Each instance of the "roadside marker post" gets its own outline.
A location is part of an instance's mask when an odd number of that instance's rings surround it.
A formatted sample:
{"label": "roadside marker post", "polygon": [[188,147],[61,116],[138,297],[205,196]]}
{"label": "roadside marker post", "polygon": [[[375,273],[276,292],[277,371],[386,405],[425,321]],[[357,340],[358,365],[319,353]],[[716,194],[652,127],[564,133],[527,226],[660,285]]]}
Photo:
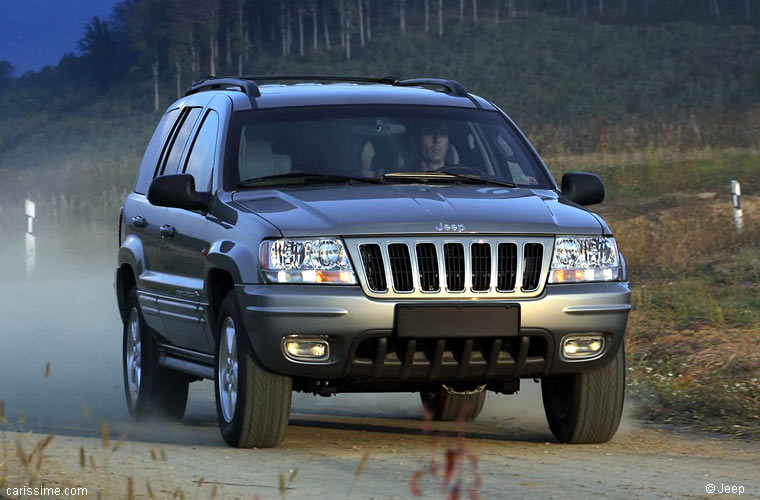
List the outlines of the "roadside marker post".
{"label": "roadside marker post", "polygon": [[26,242],[26,254],[25,252],[26,272],[27,276],[31,277],[34,271],[36,260],[36,251],[34,231],[34,220],[36,216],[36,208],[35,203],[27,199],[25,202],[25,211],[27,219],[27,225],[25,238]]}
{"label": "roadside marker post", "polygon": [[735,180],[731,180],[731,186],[732,200],[734,212],[734,221],[735,227],[737,232],[741,232],[743,227],[743,222],[742,218],[743,216],[741,206],[741,196],[740,183]]}

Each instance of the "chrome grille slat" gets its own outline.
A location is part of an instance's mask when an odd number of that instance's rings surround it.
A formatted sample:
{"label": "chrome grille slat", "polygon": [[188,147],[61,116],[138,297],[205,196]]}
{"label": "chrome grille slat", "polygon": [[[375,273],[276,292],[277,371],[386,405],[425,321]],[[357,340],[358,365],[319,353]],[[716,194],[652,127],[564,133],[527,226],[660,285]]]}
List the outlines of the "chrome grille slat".
{"label": "chrome grille slat", "polygon": [[[347,238],[346,242],[349,253],[357,266],[357,275],[366,295],[380,299],[397,297],[407,299],[452,299],[473,298],[496,299],[530,298],[540,294],[548,276],[550,259],[554,240],[553,236],[510,236],[466,235],[453,235]],[[378,290],[384,284],[380,281],[376,254],[378,248],[381,255],[386,289]],[[368,260],[367,248],[374,246],[373,259]],[[513,262],[504,262],[508,256]],[[504,285],[513,285],[505,290]]]}

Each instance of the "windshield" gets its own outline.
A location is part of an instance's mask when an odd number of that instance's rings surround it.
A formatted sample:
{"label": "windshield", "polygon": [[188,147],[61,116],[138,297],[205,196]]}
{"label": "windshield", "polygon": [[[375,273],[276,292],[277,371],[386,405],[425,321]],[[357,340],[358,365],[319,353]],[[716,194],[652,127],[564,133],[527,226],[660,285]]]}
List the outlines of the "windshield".
{"label": "windshield", "polygon": [[[302,183],[309,177],[297,174],[320,174],[326,177],[320,180],[337,182],[351,178],[395,180],[431,183],[456,176],[460,180],[490,179],[518,186],[545,189],[553,189],[546,173],[508,123],[498,112],[444,107],[396,105],[365,105],[361,106],[327,106],[250,111],[236,113],[231,129],[225,186],[249,187]],[[422,175],[397,175],[393,174],[418,172]],[[455,175],[428,175],[432,172]]]}

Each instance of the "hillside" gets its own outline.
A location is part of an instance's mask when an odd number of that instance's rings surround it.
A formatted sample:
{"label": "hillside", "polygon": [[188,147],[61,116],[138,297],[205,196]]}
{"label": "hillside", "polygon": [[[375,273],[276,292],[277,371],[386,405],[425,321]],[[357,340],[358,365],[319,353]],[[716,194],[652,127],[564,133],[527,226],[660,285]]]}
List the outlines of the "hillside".
{"label": "hillside", "polygon": [[[422,20],[413,9],[409,14],[406,36],[400,36],[392,18],[374,26],[372,39],[361,49],[356,39],[350,61],[334,29],[332,49],[307,47],[303,56],[278,52],[276,26],[266,26],[260,30],[269,35],[248,59],[237,61],[231,48],[227,57],[218,56],[218,73],[237,73],[238,63],[245,74],[297,73],[394,75],[398,77],[435,76],[461,80],[469,90],[497,102],[549,152],[575,152],[605,149],[639,149],[653,143],[666,146],[689,147],[709,145],[754,146],[757,142],[757,107],[760,101],[760,31],[755,25],[678,20],[658,23],[599,22],[585,18],[526,12],[508,20],[481,19],[477,25],[458,22],[455,13],[446,18],[444,35],[421,29]],[[73,133],[79,129],[85,138],[89,127],[102,131],[101,122],[119,122],[125,115],[149,129],[155,121],[151,65],[137,50],[128,21],[105,23],[96,19],[105,34],[92,35],[93,25],[89,25],[83,39],[83,54],[66,56],[57,67],[7,80],[0,90],[0,168],[24,168],[41,162],[24,155],[30,145],[45,141],[49,151],[63,151],[82,141]],[[163,110],[190,82],[209,73],[200,44],[195,61],[178,76],[170,56],[172,45],[165,39],[158,67],[158,109]],[[143,143],[144,133],[119,140]],[[105,59],[101,45],[107,42],[112,58]]]}

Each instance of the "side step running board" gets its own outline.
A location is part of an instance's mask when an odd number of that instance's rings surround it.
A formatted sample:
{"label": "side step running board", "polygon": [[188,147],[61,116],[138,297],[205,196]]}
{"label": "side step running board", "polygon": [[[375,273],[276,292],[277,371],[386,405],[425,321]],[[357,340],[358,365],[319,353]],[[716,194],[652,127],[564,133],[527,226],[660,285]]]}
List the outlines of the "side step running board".
{"label": "side step running board", "polygon": [[163,367],[175,370],[197,377],[204,379],[214,379],[214,367],[203,363],[173,356],[164,352],[159,355],[159,365]]}

